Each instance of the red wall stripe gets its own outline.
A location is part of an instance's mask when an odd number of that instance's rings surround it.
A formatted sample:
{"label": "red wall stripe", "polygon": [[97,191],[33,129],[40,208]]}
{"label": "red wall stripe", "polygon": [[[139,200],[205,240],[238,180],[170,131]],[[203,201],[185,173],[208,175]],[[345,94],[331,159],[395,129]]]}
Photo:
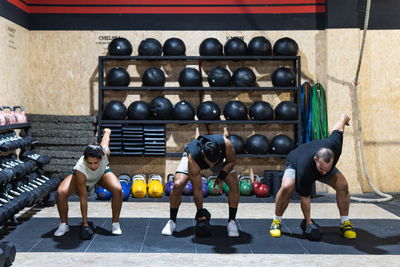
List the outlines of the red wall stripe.
{"label": "red wall stripe", "polygon": [[20,8],[29,13],[63,13],[86,14],[164,14],[275,14],[304,13],[325,13],[325,6],[291,6],[281,7],[276,7],[38,7]]}
{"label": "red wall stripe", "polygon": [[113,0],[47,0],[24,0],[28,4],[56,5],[262,5],[275,4],[279,5],[290,4],[323,4],[327,1],[323,0]]}

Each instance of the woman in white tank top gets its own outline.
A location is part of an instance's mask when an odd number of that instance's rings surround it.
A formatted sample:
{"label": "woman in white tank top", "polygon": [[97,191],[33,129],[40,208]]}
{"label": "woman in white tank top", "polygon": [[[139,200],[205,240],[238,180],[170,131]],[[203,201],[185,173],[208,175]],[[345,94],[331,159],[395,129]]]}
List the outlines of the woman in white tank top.
{"label": "woman in white tank top", "polygon": [[105,128],[103,137],[101,141],[100,146],[92,145],[87,146],[82,157],[78,161],[73,170],[73,173],[65,178],[60,185],[57,191],[57,206],[61,222],[54,234],[56,236],[61,236],[69,231],[68,220],[68,197],[75,192],[79,195],[82,218],[82,225],[83,229],[89,230],[89,226],[87,220],[87,186],[99,185],[112,193],[112,233],[119,236],[122,232],[120,228],[119,221],[120,212],[122,205],[122,187],[116,175],[112,173],[108,166],[109,162],[108,157],[110,153],[109,148],[111,129]]}

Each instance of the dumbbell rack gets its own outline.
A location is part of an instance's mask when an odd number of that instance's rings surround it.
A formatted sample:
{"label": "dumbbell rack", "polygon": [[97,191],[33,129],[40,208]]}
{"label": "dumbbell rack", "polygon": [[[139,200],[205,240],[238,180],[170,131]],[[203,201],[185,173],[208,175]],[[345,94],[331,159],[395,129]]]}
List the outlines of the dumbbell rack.
{"label": "dumbbell rack", "polygon": [[[276,92],[291,92],[291,98],[299,107],[300,102],[299,95],[301,83],[301,60],[300,56],[99,56],[98,75],[99,86],[98,99],[98,129],[100,133],[105,125],[119,124],[124,125],[154,125],[177,124],[277,124],[289,124],[294,125],[295,130],[294,141],[297,146],[301,141],[301,115],[298,111],[298,119],[289,121],[277,120],[268,120],[264,121],[250,120],[215,120],[211,121],[205,120],[189,120],[185,121],[175,120],[103,120],[102,117],[104,106],[104,98],[105,92],[110,91],[182,91],[253,91]],[[198,69],[202,75],[202,63],[216,61],[290,61],[294,63],[294,71],[296,75],[296,86],[292,87],[236,87],[232,86],[224,87],[175,87],[153,86],[129,87],[105,86],[105,73],[104,66],[107,61],[127,61],[131,62],[150,61],[176,61],[197,62]],[[238,154],[237,157],[248,158],[286,158],[287,154]],[[163,156],[170,157],[180,157],[183,153],[167,153]],[[112,149],[110,154],[118,156],[120,154],[113,154]],[[100,142],[101,136],[99,133],[98,137]]]}
{"label": "dumbbell rack", "polygon": [[[19,160],[15,153],[15,149],[19,149],[23,150],[28,147],[32,147],[37,141],[30,139],[23,144],[22,143],[18,144],[18,148],[14,148],[0,153],[0,159],[2,160],[2,164],[0,164],[0,168],[2,168],[2,172],[7,169],[10,175],[7,177],[10,179],[2,180],[7,178],[2,176],[0,190],[3,198],[3,192],[6,198],[1,200],[2,205],[0,207],[0,225],[2,225],[6,222],[15,222],[14,215],[26,207],[44,199],[49,195],[50,191],[53,191],[60,182],[43,176],[35,176],[35,179],[30,180],[28,187],[23,181],[29,180],[28,176],[33,174],[34,172],[38,171],[38,167],[32,162],[30,162],[29,170],[25,169],[23,175],[22,173],[16,174],[17,171],[14,170],[18,165],[21,171],[22,165],[27,167],[26,163]],[[29,135],[29,130],[31,127],[31,123],[18,124],[13,124],[4,126],[0,126],[0,134],[5,134],[12,133],[13,130],[20,129],[22,130],[20,137],[25,137]],[[13,164],[17,164],[16,161],[12,161],[12,163],[6,162],[6,168],[3,164],[3,160],[9,156],[13,157],[22,164],[10,166]],[[15,188],[11,188],[11,184],[21,184],[17,187],[22,190],[17,192]],[[14,191],[13,196],[10,197],[6,192],[11,193]],[[21,186],[23,183],[23,189]],[[31,192],[30,189],[34,189]],[[12,176],[10,173],[11,170]]]}

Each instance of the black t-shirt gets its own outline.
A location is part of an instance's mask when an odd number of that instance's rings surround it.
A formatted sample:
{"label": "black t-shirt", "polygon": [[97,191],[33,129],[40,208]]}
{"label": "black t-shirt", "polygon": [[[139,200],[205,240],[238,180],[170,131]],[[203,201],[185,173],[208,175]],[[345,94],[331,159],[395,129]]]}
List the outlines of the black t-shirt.
{"label": "black t-shirt", "polygon": [[[342,148],[343,136],[343,132],[336,130],[331,133],[331,135],[327,138],[313,141],[309,143],[303,144],[294,150],[291,151],[288,156],[287,159],[293,166],[296,171],[296,190],[300,195],[305,196],[309,196],[311,191],[312,186],[315,181],[320,179],[325,176],[329,176],[338,161],[341,154]],[[315,162],[313,158],[316,153],[320,148],[328,148],[332,150],[334,154],[334,158],[332,167],[330,171],[325,175],[321,175],[318,171],[316,167]]]}
{"label": "black t-shirt", "polygon": [[221,151],[220,157],[218,160],[217,164],[225,159],[226,155],[226,148],[225,141],[223,135],[202,135],[185,146],[185,151],[187,154],[191,155],[194,160],[200,168],[201,169],[208,169],[210,166],[204,161],[204,157],[202,153],[202,147],[207,141],[211,141],[217,143]]}

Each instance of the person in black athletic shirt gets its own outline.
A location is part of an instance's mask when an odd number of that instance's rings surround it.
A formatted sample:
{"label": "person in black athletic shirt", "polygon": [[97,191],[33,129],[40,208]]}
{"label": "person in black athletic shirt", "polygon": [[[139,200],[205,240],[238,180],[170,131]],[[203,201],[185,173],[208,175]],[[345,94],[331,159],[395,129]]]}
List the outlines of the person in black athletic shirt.
{"label": "person in black athletic shirt", "polygon": [[356,234],[349,219],[349,212],[350,196],[347,182],[344,176],[335,166],[338,161],[342,151],[343,134],[345,126],[350,120],[349,116],[344,114],[341,118],[334,126],[331,135],[327,138],[300,145],[299,147],[291,151],[288,155],[286,163],[286,167],[283,175],[281,187],[276,196],[275,214],[270,229],[270,235],[274,237],[281,237],[281,223],[283,214],[287,207],[291,196],[294,190],[300,194],[301,208],[305,219],[306,225],[313,223],[310,214],[311,207],[310,202],[310,195],[313,185],[316,180],[327,184],[336,190],[336,196],[337,204],[341,218],[341,230],[345,238],[353,239],[356,238]]}
{"label": "person in black athletic shirt", "polygon": [[[235,220],[240,195],[239,192],[238,179],[236,173],[233,169],[235,165],[235,152],[230,141],[222,135],[203,135],[186,145],[182,158],[176,171],[173,188],[170,195],[170,219],[162,230],[162,235],[172,235],[176,228],[176,220],[177,214],[181,201],[181,193],[189,179],[192,184],[194,199],[198,212],[203,211],[203,203],[202,184],[200,170],[209,169],[218,177],[215,182],[214,186],[219,185],[222,190],[222,181],[226,182],[230,189],[228,194],[229,214],[229,218],[227,228],[228,236],[239,236],[239,234]],[[205,220],[205,216],[198,219]]]}

